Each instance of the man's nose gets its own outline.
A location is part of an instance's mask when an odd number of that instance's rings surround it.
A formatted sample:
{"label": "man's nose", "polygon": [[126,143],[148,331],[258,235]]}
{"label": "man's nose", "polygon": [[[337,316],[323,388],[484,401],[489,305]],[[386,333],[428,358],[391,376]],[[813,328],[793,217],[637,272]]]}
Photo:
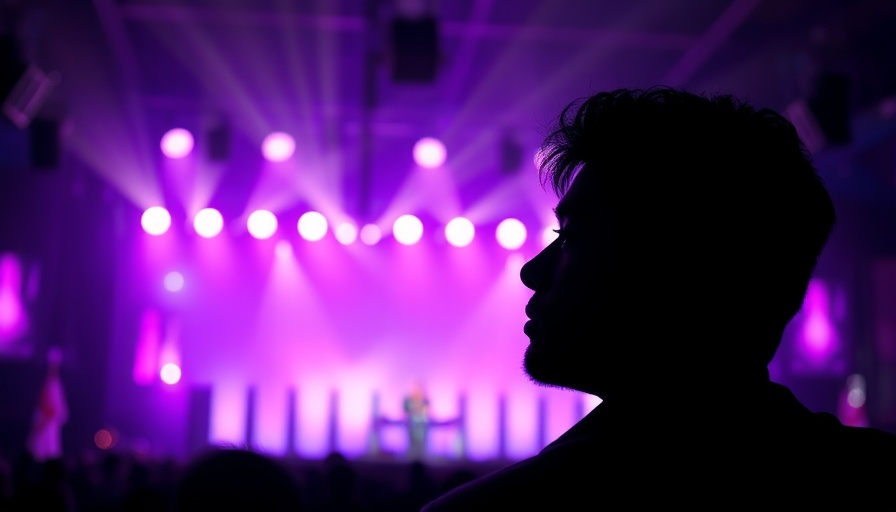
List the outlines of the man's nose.
{"label": "man's nose", "polygon": [[550,272],[548,266],[556,251],[552,243],[523,265],[520,271],[520,277],[523,284],[528,288],[534,291],[538,289],[544,290],[550,283]]}

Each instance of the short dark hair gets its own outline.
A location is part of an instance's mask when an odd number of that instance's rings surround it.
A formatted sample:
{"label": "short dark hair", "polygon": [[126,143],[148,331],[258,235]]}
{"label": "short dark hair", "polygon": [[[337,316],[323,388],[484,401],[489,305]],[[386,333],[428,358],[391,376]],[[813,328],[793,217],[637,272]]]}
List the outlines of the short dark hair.
{"label": "short dark hair", "polygon": [[[781,330],[800,309],[810,278],[836,221],[833,203],[792,123],[772,109],[758,109],[730,95],[701,95],[661,85],[646,89],[621,89],[597,94],[568,103],[541,145],[539,171],[543,184],[563,196],[579,172],[593,173],[608,192],[599,199],[646,239],[651,239],[651,249],[676,255],[692,274],[688,279],[706,282],[734,279],[736,284],[712,290],[730,295],[737,289],[745,289],[755,317]],[[769,361],[777,348],[777,341],[762,356]],[[644,249],[643,243],[628,246],[631,250]]]}

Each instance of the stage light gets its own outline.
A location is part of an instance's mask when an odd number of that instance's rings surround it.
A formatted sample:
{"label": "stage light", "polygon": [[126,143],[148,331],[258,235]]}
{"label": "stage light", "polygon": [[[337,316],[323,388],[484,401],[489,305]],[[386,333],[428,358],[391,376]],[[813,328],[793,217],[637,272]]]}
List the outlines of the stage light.
{"label": "stage light", "polygon": [[262,143],[262,153],[267,160],[274,162],[281,162],[287,160],[293,155],[295,147],[295,141],[290,135],[283,132],[274,132],[265,137]]}
{"label": "stage light", "polygon": [[199,211],[194,218],[193,224],[196,233],[205,238],[210,238],[219,234],[223,227],[223,218],[219,211],[213,208],[206,208]]}
{"label": "stage light", "polygon": [[426,137],[419,140],[413,147],[413,157],[417,165],[426,168],[435,168],[441,166],[444,162],[446,158],[446,149],[443,143],[436,138]]}
{"label": "stage light", "polygon": [[472,241],[475,235],[475,227],[471,221],[463,217],[456,217],[448,222],[445,227],[445,235],[448,242],[452,245],[458,247],[463,247],[469,245]]}
{"label": "stage light", "polygon": [[247,220],[247,229],[252,236],[257,239],[268,239],[277,231],[278,223],[276,216],[272,212],[265,210],[256,210],[250,214]]}
{"label": "stage light", "polygon": [[416,243],[421,239],[423,232],[423,224],[418,218],[409,214],[398,217],[393,224],[393,236],[398,242],[404,245],[412,245]]}
{"label": "stage light", "polygon": [[382,233],[380,229],[377,225],[373,224],[367,224],[361,228],[359,235],[361,241],[367,245],[374,245],[380,241],[382,237]]}
{"label": "stage light", "polygon": [[170,271],[172,272],[167,273],[163,280],[165,289],[169,291],[174,293],[179,291],[183,289],[185,282],[183,275],[179,272],[175,271]]}
{"label": "stage light", "polygon": [[325,236],[328,228],[328,224],[326,219],[321,213],[314,211],[310,211],[303,214],[299,219],[297,227],[299,233],[306,241],[319,241]]}
{"label": "stage light", "polygon": [[161,140],[160,147],[164,155],[170,158],[181,158],[187,156],[192,151],[194,144],[194,140],[193,136],[188,130],[181,128],[174,128],[165,133]]}
{"label": "stage light", "polygon": [[358,231],[354,225],[348,222],[343,222],[335,229],[335,237],[342,245],[350,245],[357,239]]}
{"label": "stage light", "polygon": [[181,378],[181,368],[177,365],[173,363],[167,363],[161,368],[160,372],[160,376],[163,382],[167,384],[172,385],[176,384]]}
{"label": "stage light", "polygon": [[111,448],[113,444],[114,439],[112,433],[107,429],[99,429],[95,434],[94,438],[95,444],[99,449],[104,450]]}
{"label": "stage light", "polygon": [[171,224],[171,217],[169,213],[164,207],[158,206],[154,206],[145,210],[141,217],[141,225],[146,233],[157,236],[166,233]]}
{"label": "stage light", "polygon": [[499,244],[506,249],[511,250],[515,250],[522,246],[526,239],[527,233],[524,224],[515,218],[507,218],[499,223],[496,229],[496,238]]}

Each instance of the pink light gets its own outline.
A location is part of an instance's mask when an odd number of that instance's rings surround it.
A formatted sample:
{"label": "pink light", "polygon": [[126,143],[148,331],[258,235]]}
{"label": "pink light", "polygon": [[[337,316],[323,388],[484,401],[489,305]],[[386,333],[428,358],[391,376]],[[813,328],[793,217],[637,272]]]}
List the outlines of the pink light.
{"label": "pink light", "polygon": [[206,208],[199,211],[194,218],[194,228],[199,235],[205,238],[210,238],[219,234],[223,227],[223,218],[218,210],[211,208]]}
{"label": "pink light", "polygon": [[526,239],[527,234],[526,229],[522,222],[513,218],[507,218],[499,223],[496,229],[496,238],[499,244],[506,249],[511,250],[515,250],[522,246]]}
{"label": "pink light", "polygon": [[112,433],[107,429],[101,429],[96,432],[94,438],[95,444],[99,449],[105,450],[111,448],[113,444],[114,439]]}
{"label": "pink light", "polygon": [[281,162],[287,160],[293,155],[295,148],[295,141],[290,135],[283,132],[273,132],[264,139],[262,145],[262,153],[267,160],[274,162]]}
{"label": "pink light", "polygon": [[404,245],[411,245],[415,244],[421,239],[423,232],[423,226],[421,221],[417,217],[407,214],[397,218],[393,224],[393,235],[398,242]]}
{"label": "pink light", "polygon": [[11,253],[0,254],[0,342],[12,340],[26,333],[28,329],[28,319],[22,303],[21,291],[23,278],[22,265],[17,256]]}
{"label": "pink light", "polygon": [[139,385],[149,385],[154,381],[157,369],[158,354],[162,336],[161,316],[154,308],[143,311],[140,322],[140,329],[135,352],[132,376],[135,383]]}
{"label": "pink light", "polygon": [[183,275],[179,272],[175,271],[170,271],[164,278],[164,287],[169,291],[173,293],[178,292],[183,289],[185,282]]}
{"label": "pink light", "polygon": [[292,246],[289,241],[285,240],[279,240],[275,246],[275,253],[279,259],[284,259],[289,258],[293,253]]}
{"label": "pink light", "polygon": [[212,390],[209,432],[209,442],[216,444],[240,444],[245,442],[246,435],[247,397],[245,388],[241,382],[231,381],[218,381]]}
{"label": "pink light", "polygon": [[458,247],[465,247],[471,243],[475,235],[475,227],[471,221],[463,217],[456,217],[448,222],[445,227],[445,235],[448,242],[452,245]]}
{"label": "pink light", "polygon": [[314,211],[310,211],[303,214],[299,219],[297,227],[299,233],[306,241],[319,241],[327,234],[328,224],[326,219],[321,213]]}
{"label": "pink light", "polygon": [[804,353],[815,365],[826,363],[836,350],[838,334],[830,316],[829,308],[830,304],[828,288],[821,279],[815,278],[810,281],[804,302],[803,310],[805,315],[801,331],[802,337],[802,346]]}
{"label": "pink light", "polygon": [[373,224],[365,224],[361,229],[359,235],[362,242],[367,245],[374,245],[380,241],[382,237],[382,233],[380,229],[377,225]]}
{"label": "pink light", "polygon": [[160,148],[164,155],[170,158],[182,158],[188,155],[192,151],[194,144],[194,140],[192,135],[188,130],[181,128],[174,128],[165,133],[162,138],[160,144]]}
{"label": "pink light", "polygon": [[348,222],[343,222],[335,229],[335,236],[340,243],[344,245],[350,245],[357,239],[358,231],[354,225]]}
{"label": "pink light", "polygon": [[545,247],[549,245],[556,239],[558,235],[555,229],[558,229],[554,227],[545,227],[542,232],[542,243]]}
{"label": "pink light", "polygon": [[181,370],[179,366],[173,363],[167,363],[161,368],[160,372],[160,376],[163,382],[170,385],[173,385],[179,382],[181,378]]}
{"label": "pink light", "polygon": [[285,455],[288,444],[287,419],[287,409],[284,405],[287,398],[286,389],[273,386],[259,386],[255,391],[253,436],[252,443],[260,450],[268,454],[277,455]]}
{"label": "pink light", "polygon": [[418,165],[425,168],[435,168],[441,166],[445,161],[447,152],[443,143],[437,139],[429,137],[421,138],[414,146],[413,151],[413,158]]}
{"label": "pink light", "polygon": [[272,212],[265,210],[256,210],[250,214],[247,220],[247,229],[252,236],[257,239],[268,239],[276,232],[278,224],[277,218]]}
{"label": "pink light", "polygon": [[157,236],[166,233],[171,224],[171,217],[169,213],[164,207],[158,206],[154,206],[145,210],[141,217],[141,225],[146,233]]}

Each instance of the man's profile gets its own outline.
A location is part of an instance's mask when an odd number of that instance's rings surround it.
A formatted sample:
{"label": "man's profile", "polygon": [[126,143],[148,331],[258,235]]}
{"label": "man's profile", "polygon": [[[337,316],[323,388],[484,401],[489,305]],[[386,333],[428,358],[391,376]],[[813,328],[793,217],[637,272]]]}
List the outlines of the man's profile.
{"label": "man's profile", "polygon": [[896,482],[896,435],[874,429],[843,426],[832,414],[811,412],[785,387],[770,380],[768,370],[789,321],[799,310],[819,257],[836,222],[833,203],[793,125],[781,115],[727,95],[707,96],[666,87],[600,92],[567,105],[541,147],[540,177],[560,197],[556,209],[559,226],[557,239],[523,266],[520,279],[534,292],[526,307],[524,371],[537,384],[580,391],[601,397],[602,404],[538,454],[455,489],[423,508],[427,512],[451,510],[556,510],[613,508],[662,503],[735,507],[746,504],[840,503],[844,500],[888,499]]}

